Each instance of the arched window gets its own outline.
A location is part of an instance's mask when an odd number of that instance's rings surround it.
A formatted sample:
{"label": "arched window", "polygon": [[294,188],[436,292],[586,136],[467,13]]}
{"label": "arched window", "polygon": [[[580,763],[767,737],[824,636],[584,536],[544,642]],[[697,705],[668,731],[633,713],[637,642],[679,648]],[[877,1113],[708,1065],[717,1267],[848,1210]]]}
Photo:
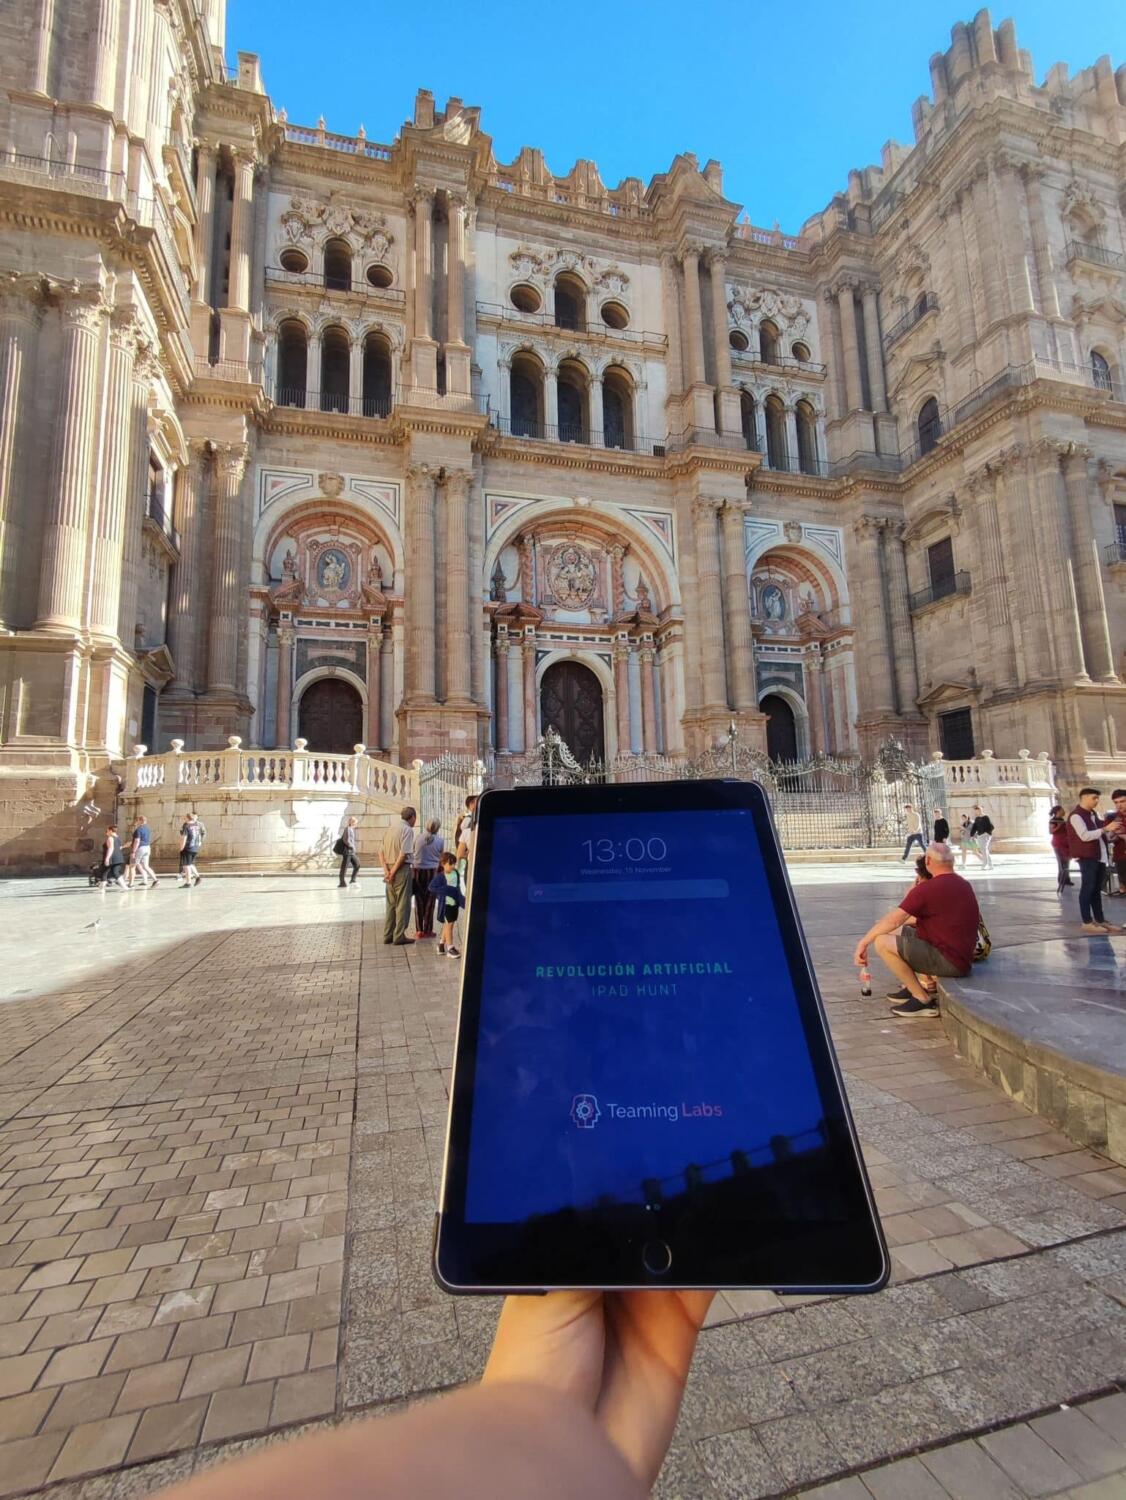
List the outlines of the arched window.
{"label": "arched window", "polygon": [[755,401],[748,391],[742,390],[740,396],[741,429],[746,448],[751,451],[757,451],[758,445]]}
{"label": "arched window", "polygon": [[784,470],[788,468],[786,437],[785,410],[782,402],[775,394],[767,397],[764,406],[767,446],[767,466],[773,469]]}
{"label": "arched window", "polygon": [[1094,384],[1096,388],[1109,391],[1113,389],[1113,380],[1110,366],[1105,356],[1096,350],[1092,350],[1090,356],[1090,363]]}
{"label": "arched window", "polygon": [[544,382],[542,365],[534,356],[526,351],[513,355],[510,377],[510,421],[512,436],[544,438]]}
{"label": "arched window", "polygon": [[278,357],[277,404],[284,406],[305,407],[306,403],[307,371],[307,332],[305,327],[298,319],[288,319],[281,324],[278,331]]}
{"label": "arched window", "polygon": [[588,385],[587,373],[581,364],[574,360],[565,360],[559,365],[557,381],[558,419],[559,440],[563,442],[580,442],[589,442]]}
{"label": "arched window", "polygon": [[818,461],[816,419],[815,411],[809,402],[799,401],[796,407],[796,423],[799,471],[805,474],[815,474],[818,470]]}
{"label": "arched window", "polygon": [[771,320],[764,320],[759,327],[760,358],[763,363],[770,364],[777,363],[779,352],[779,332],[777,327]]}
{"label": "arched window", "polygon": [[586,290],[582,282],[577,276],[567,272],[559,274],[555,282],[555,326],[575,330],[586,327]]}
{"label": "arched window", "polygon": [[339,327],[331,327],[324,330],[322,340],[320,395],[320,407],[321,411],[347,412],[349,404],[350,340],[345,330]]}
{"label": "arched window", "polygon": [[373,332],[367,335],[364,343],[362,373],[362,413],[368,417],[386,417],[390,415],[392,404],[392,364],[390,343],[383,333]]}
{"label": "arched window", "polygon": [[340,238],[326,241],[324,248],[324,284],[327,289],[351,290],[352,253],[349,244]]}
{"label": "arched window", "polygon": [[934,449],[942,432],[942,422],[936,398],[930,397],[925,401],[918,414],[917,426],[920,454],[925,454]]}
{"label": "arched window", "polygon": [[627,372],[613,366],[603,373],[603,439],[605,447],[632,450],[634,446],[633,393],[632,383]]}

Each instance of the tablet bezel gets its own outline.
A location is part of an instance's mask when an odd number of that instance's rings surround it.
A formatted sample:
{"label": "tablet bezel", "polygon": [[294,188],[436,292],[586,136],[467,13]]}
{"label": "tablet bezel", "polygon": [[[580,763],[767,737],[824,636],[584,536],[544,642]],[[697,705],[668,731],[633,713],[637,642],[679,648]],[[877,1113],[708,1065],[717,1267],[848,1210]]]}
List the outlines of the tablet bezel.
{"label": "tablet bezel", "polygon": [[[552,1289],[741,1288],[809,1294],[875,1291],[885,1284],[891,1267],[812,964],[766,795],[756,783],[732,780],[684,781],[489,790],[479,798],[475,815],[474,868],[467,919],[445,1157],[434,1244],[434,1274],[440,1286],[452,1293],[540,1292]],[[730,1254],[712,1249],[708,1268],[703,1250],[685,1275],[676,1261],[667,1274],[648,1271],[642,1261],[639,1209],[621,1213],[621,1223],[611,1225],[591,1211],[552,1226],[551,1246],[535,1245],[528,1221],[498,1225],[466,1222],[465,1215],[477,1039],[480,1017],[493,833],[498,817],[557,817],[596,812],[646,814],[719,811],[742,808],[751,811],[803,1027],[840,1165],[852,1170],[850,1217],[833,1225],[832,1274],[785,1276],[768,1256],[741,1250],[744,1265],[752,1263],[765,1274],[732,1277]],[[817,1232],[776,1247],[805,1269],[818,1247]],[[482,1273],[485,1264],[504,1267],[502,1275]],[[702,1274],[709,1268],[726,1274]]]}

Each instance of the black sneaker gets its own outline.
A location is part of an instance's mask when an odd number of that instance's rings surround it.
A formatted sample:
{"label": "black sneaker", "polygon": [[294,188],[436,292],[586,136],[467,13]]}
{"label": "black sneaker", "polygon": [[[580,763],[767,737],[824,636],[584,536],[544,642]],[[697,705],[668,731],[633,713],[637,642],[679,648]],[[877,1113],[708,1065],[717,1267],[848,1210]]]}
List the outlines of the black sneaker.
{"label": "black sneaker", "polygon": [[460,951],[455,947],[451,946],[446,951],[446,956],[453,958],[460,958]]}
{"label": "black sneaker", "polygon": [[439,942],[437,949],[438,954],[443,955],[447,952],[445,945]]}
{"label": "black sneaker", "polygon": [[894,992],[887,992],[886,998],[891,1001],[898,1002],[903,1002],[913,998],[911,993],[905,986]]}
{"label": "black sneaker", "polygon": [[404,936],[394,940],[394,945],[402,946],[409,945],[413,945],[415,940]]}
{"label": "black sneaker", "polygon": [[892,1006],[892,1013],[898,1017],[910,1019],[917,1018],[937,1018],[939,1014],[939,1008],[936,1002],[932,1001],[924,1004],[911,995],[908,1000],[901,1004]]}

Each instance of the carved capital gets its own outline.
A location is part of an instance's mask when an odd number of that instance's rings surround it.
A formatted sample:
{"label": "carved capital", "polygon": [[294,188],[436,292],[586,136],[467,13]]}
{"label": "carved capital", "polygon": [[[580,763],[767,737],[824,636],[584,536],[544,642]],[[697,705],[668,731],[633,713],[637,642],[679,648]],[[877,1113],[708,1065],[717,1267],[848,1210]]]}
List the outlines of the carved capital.
{"label": "carved capital", "polygon": [[832,295],[839,300],[843,296],[854,295],[861,285],[861,278],[852,272],[838,278],[832,288]]}
{"label": "carved capital", "polygon": [[450,213],[457,212],[464,212],[468,209],[473,207],[475,201],[471,192],[460,190],[446,192],[447,209]]}
{"label": "carved capital", "polygon": [[55,287],[56,294],[59,298],[64,327],[82,329],[97,333],[111,309],[101,285],[73,282]]}
{"label": "carved capital", "polygon": [[294,627],[290,625],[280,625],[277,632],[279,643],[284,646],[291,647],[296,643],[296,631]]}
{"label": "carved capital", "polygon": [[1002,473],[1023,465],[1028,459],[1030,450],[1026,445],[1017,443],[997,454],[992,462],[996,465],[998,471]]}
{"label": "carved capital", "polygon": [[865,513],[856,518],[853,525],[854,534],[858,540],[876,539],[885,527],[887,518],[869,513]]}
{"label": "carved capital", "polygon": [[446,469],[444,482],[447,492],[460,498],[467,498],[472,479],[472,471],[457,469]]}
{"label": "carved capital", "polygon": [[677,260],[684,267],[690,259],[698,264],[706,249],[705,243],[698,240],[687,240],[680,247],[677,253]]}
{"label": "carved capital", "polygon": [[723,508],[724,502],[723,497],[697,496],[693,502],[693,515],[698,524],[708,519],[714,519]]}
{"label": "carved capital", "polygon": [[1041,437],[1032,443],[1030,450],[1037,462],[1044,467],[1050,467],[1053,463],[1058,467],[1062,460],[1066,456],[1071,445],[1065,441],[1050,437]]}
{"label": "carved capital", "polygon": [[415,183],[407,193],[407,199],[413,211],[417,213],[424,205],[427,210],[432,210],[435,196],[435,188]]}
{"label": "carved capital", "polygon": [[135,308],[129,307],[115,308],[111,316],[110,333],[110,343],[120,350],[135,356],[143,344],[148,347],[143,324]]}
{"label": "carved capital", "polygon": [[406,471],[406,477],[409,483],[418,484],[426,480],[434,481],[437,471],[436,467],[430,464],[419,462],[408,464]]}
{"label": "carved capital", "polygon": [[0,318],[17,318],[30,324],[38,322],[42,315],[46,291],[46,282],[42,276],[34,273],[29,274],[10,271],[0,274]]}
{"label": "carved capital", "polygon": [[1085,478],[1093,451],[1089,445],[1072,442],[1063,445],[1064,450],[1061,456],[1065,472],[1069,474],[1081,473]]}
{"label": "carved capital", "polygon": [[217,473],[229,494],[235,492],[241,484],[245,473],[248,457],[248,445],[232,443],[214,443],[212,447]]}

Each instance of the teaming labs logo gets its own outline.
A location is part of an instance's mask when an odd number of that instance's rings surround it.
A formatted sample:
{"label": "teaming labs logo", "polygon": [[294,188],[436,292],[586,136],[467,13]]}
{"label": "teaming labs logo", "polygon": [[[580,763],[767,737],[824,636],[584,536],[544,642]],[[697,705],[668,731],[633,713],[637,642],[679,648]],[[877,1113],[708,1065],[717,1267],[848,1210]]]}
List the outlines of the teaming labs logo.
{"label": "teaming labs logo", "polygon": [[596,1095],[584,1093],[574,1095],[570,1113],[571,1118],[575,1126],[580,1129],[593,1129],[601,1117],[601,1113]]}

